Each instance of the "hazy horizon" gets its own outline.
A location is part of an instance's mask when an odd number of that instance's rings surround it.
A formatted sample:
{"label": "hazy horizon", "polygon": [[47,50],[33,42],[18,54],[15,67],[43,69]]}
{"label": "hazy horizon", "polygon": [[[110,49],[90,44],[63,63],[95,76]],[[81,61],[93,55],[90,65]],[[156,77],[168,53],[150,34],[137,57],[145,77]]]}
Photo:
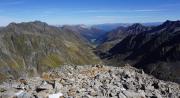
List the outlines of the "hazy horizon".
{"label": "hazy horizon", "polygon": [[[8,23],[4,25],[0,25],[1,27],[5,27],[12,23],[18,23],[16,24],[23,23],[34,22],[39,21],[40,22],[44,22],[48,24],[48,25],[57,26],[63,26],[67,25],[71,26],[72,25],[72,26],[79,25],[94,26],[92,25],[114,25],[118,24],[116,25],[121,24],[133,24],[137,23],[144,24],[149,24],[153,23],[151,24],[156,23],[160,23],[158,24],[165,22],[166,21],[168,20],[166,20],[159,22],[126,22],[128,23],[119,22],[115,23],[117,22],[111,23],[102,23],[88,24],[82,24],[84,23],[77,24],[79,23],[75,24],[77,23],[73,24],[53,24],[43,21],[39,20],[34,20],[30,21],[25,21],[15,22],[13,21]],[[180,21],[178,20],[169,20],[172,21]]]}
{"label": "hazy horizon", "polygon": [[179,12],[180,8],[180,1],[178,0],[148,0],[150,1],[140,0],[136,1],[132,0],[120,0],[122,1],[114,0],[37,0],[1,0],[0,3],[0,20],[1,18],[0,26],[5,26],[12,22],[16,22],[18,23],[22,22],[26,22],[38,20],[53,25],[67,25],[86,24],[90,25],[94,24],[117,23],[140,23],[163,22],[167,20],[179,20],[180,14]]}

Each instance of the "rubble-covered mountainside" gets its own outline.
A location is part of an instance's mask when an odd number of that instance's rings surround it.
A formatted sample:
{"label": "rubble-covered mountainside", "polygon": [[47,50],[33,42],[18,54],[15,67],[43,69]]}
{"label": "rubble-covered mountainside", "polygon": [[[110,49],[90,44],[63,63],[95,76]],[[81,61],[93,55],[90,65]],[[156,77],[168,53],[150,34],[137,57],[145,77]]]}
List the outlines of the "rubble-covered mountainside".
{"label": "rubble-covered mountainside", "polygon": [[0,98],[111,98],[165,98],[180,98],[180,85],[175,83],[159,80],[155,78],[144,73],[142,70],[136,69],[127,65],[124,67],[116,67],[97,65],[79,66],[65,65],[60,68],[52,70],[46,73],[44,73],[39,77],[25,78],[21,78],[18,80],[9,80],[0,85]]}

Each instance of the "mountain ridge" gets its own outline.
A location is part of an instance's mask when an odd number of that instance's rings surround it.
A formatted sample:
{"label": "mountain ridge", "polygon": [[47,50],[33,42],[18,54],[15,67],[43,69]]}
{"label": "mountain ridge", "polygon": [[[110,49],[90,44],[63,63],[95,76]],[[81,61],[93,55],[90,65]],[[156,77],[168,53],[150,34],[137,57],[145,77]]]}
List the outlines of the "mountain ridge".
{"label": "mountain ridge", "polygon": [[[178,39],[179,39],[180,31],[180,21],[166,21],[162,25],[155,27],[154,27],[150,30],[142,32],[136,35],[130,35],[117,44],[111,49],[109,51],[109,57],[110,61],[120,63],[122,60],[122,64],[124,62],[129,63],[133,65],[138,68],[141,68],[145,70],[145,72],[152,74],[159,78],[167,80],[171,80],[174,81],[179,82],[179,77],[180,77],[178,72],[180,71],[179,65],[179,47],[180,43]],[[163,72],[169,72],[167,73],[163,74],[165,73]]]}
{"label": "mountain ridge", "polygon": [[51,68],[59,67],[60,65],[67,64],[82,64],[101,63],[101,61],[92,51],[92,50],[91,46],[86,43],[80,36],[71,31],[64,29],[51,26],[43,22],[37,21],[33,22],[27,22],[21,23],[15,24],[17,23],[12,23],[6,27],[0,30],[0,41],[1,39],[0,46],[0,63],[1,61],[0,67],[1,81],[5,78],[12,77],[16,78],[22,75],[31,75],[45,71]]}
{"label": "mountain ridge", "polygon": [[141,32],[151,29],[151,27],[147,27],[139,23],[134,23],[136,24],[133,24],[127,27],[123,27],[121,26],[109,32],[105,35],[106,36],[98,40],[101,40],[102,43],[97,47],[98,51],[102,52],[106,52],[119,42],[121,41],[126,37],[130,35],[135,35]]}

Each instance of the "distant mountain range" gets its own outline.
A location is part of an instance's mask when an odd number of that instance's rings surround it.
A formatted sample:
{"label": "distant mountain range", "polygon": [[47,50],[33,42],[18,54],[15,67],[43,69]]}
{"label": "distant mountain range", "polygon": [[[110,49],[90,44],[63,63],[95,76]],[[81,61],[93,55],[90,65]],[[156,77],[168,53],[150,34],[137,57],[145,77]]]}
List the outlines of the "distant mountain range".
{"label": "distant mountain range", "polygon": [[[105,31],[110,31],[117,28],[122,26],[123,27],[127,27],[133,24],[134,23],[108,23],[104,24],[100,24],[94,25],[91,26]],[[141,23],[142,25],[147,26],[156,26],[162,24],[162,22],[150,22],[148,23]]]}
{"label": "distant mountain range", "polygon": [[88,41],[88,42],[93,44],[97,44],[96,41],[96,40],[100,38],[105,34],[107,33],[103,30],[99,29],[95,27],[88,26],[84,25],[76,25],[72,26],[68,25],[64,25],[66,26],[62,26],[62,28],[65,28],[72,31],[77,33],[83,37],[84,37],[84,39]]}
{"label": "distant mountain range", "polygon": [[109,31],[110,31],[117,28],[121,26],[126,27],[131,25],[131,23],[108,23],[106,24],[102,24],[92,25],[92,27],[98,28],[108,32]]}
{"label": "distant mountain range", "polygon": [[[107,37],[107,35],[108,34],[109,34],[108,36],[111,36],[109,33],[110,32],[116,32],[114,31],[120,29],[118,28],[123,28],[133,25],[132,23],[112,23],[110,24],[105,24],[89,25],[82,25],[84,24],[78,25],[66,25],[58,26],[56,27],[64,28],[68,29],[74,32],[79,33],[79,35],[81,35],[86,40],[89,42],[94,44],[97,45],[101,43],[106,39],[103,38]],[[151,23],[141,23],[145,26],[156,26],[162,23],[160,22],[153,22]]]}

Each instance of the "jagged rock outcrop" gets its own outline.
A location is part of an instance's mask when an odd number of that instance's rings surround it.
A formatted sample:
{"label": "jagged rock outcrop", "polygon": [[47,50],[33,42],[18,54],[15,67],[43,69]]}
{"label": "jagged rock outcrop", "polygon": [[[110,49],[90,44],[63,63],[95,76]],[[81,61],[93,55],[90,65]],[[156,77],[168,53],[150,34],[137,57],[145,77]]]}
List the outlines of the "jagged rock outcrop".
{"label": "jagged rock outcrop", "polygon": [[[28,82],[27,81],[28,85],[24,85],[24,89],[16,89],[17,85],[21,83],[13,81],[5,82],[3,83],[5,84],[0,85],[0,94],[1,98],[13,98],[9,96],[16,96],[19,98],[52,98],[52,97],[49,96],[57,96],[53,98],[69,98],[70,97],[77,98],[179,98],[180,96],[180,85],[175,83],[162,81],[155,78],[146,74],[141,70],[136,69],[128,65],[124,67],[114,67],[99,65],[76,66],[74,65],[65,65],[60,68],[45,73],[40,77],[29,78],[25,78]],[[43,89],[39,90],[38,88],[44,86],[45,89]],[[21,95],[27,96],[25,97],[21,97]],[[54,88],[51,86],[54,85]]]}

